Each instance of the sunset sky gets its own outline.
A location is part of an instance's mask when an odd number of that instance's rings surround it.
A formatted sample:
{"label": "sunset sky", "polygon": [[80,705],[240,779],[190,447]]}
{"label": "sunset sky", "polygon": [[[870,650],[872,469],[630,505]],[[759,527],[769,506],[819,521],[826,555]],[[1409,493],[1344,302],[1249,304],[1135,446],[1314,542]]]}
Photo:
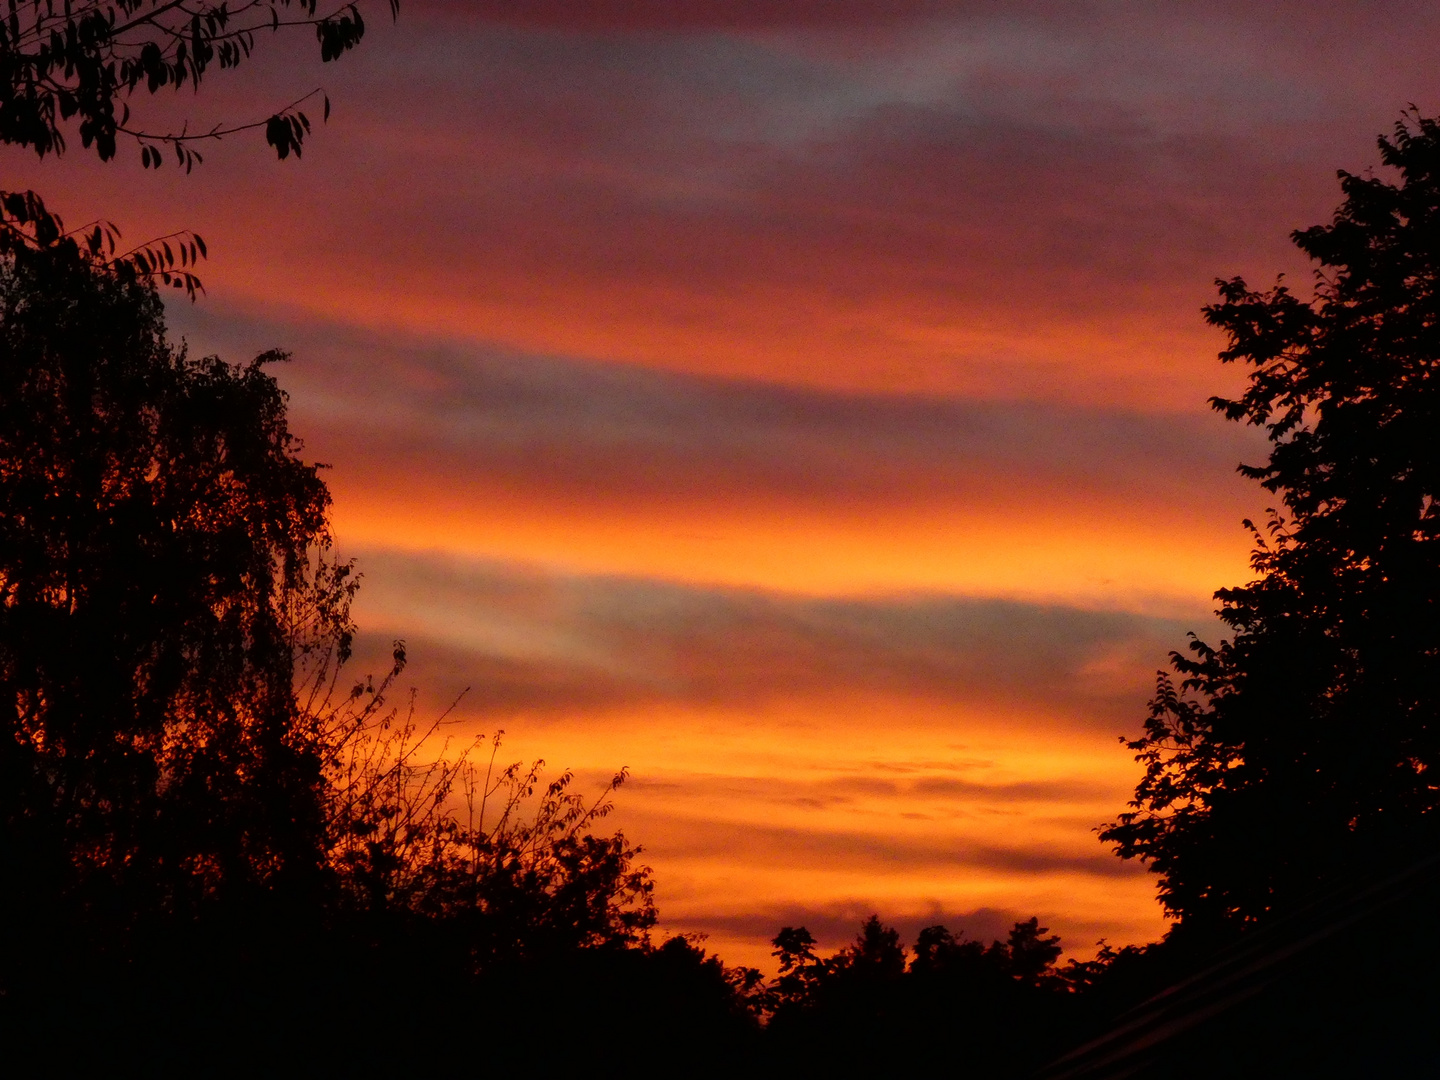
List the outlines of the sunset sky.
{"label": "sunset sky", "polygon": [[1155,671],[1191,629],[1213,636],[1212,591],[1248,577],[1245,518],[1269,504],[1233,467],[1263,454],[1263,439],[1213,416],[1205,399],[1239,386],[1200,314],[1217,276],[1310,281],[1287,233],[1327,219],[1338,199],[1335,169],[1365,170],[1406,103],[1440,110],[1440,7],[1429,3],[1020,3],[896,0],[404,0],[400,21],[362,2],[370,30],[361,49],[323,68],[311,39],[260,38],[253,66],[161,103],[157,118],[252,119],[323,84],[335,108],[298,160],[278,162],[257,137],[210,145],[196,173],[141,171],[138,150],[104,166],[79,151],[41,163],[11,147],[0,152],[6,189],[34,186],[72,225],[105,216],[134,240],[192,227],[209,241],[203,300],[171,304],[171,327],[196,350],[240,361],[273,346],[295,353],[281,377],[308,457],[328,463],[339,547],[363,569],[361,668],[378,669],[394,637],[406,639],[423,708],[438,710],[468,685],[458,713],[465,732],[505,731],[508,754],[573,768],[591,787],[623,764],[633,771],[612,819],[645,848],[666,929],[704,932],[723,958],[769,966],[767,941],[781,924],[804,923],[834,948],[873,910],[906,932],[935,921],[985,937],[1035,913],[1077,954],[1163,932],[1149,877],[1100,846],[1093,829],[1122,810],[1138,773],[1117,736],[1139,730]]}

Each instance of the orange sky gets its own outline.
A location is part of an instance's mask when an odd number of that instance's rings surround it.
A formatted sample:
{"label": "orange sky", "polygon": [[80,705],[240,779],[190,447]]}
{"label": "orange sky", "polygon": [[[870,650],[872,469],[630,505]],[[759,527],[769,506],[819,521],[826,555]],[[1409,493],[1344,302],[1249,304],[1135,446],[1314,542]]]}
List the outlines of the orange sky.
{"label": "orange sky", "polygon": [[1137,774],[1116,735],[1139,728],[1154,671],[1191,628],[1212,634],[1209,593],[1247,574],[1242,516],[1262,514],[1267,500],[1233,473],[1263,442],[1214,418],[1204,400],[1238,385],[1199,314],[1219,275],[1306,277],[1286,233],[1323,219],[1337,200],[1334,170],[1372,164],[1374,139],[1410,100],[1435,109],[1437,12],[1425,3],[1300,5],[703,0],[407,2],[395,27],[376,9],[364,47],[322,71],[304,42],[262,42],[251,72],[218,77],[201,98],[160,101],[160,118],[262,115],[323,81],[336,110],[294,162],[238,138],[210,148],[195,175],[68,156],[42,163],[5,151],[6,188],[34,186],[73,224],[104,215],[134,240],[192,226],[210,241],[204,301],[172,306],[172,325],[196,347],[238,360],[278,344],[297,358],[281,373],[307,453],[329,464],[338,538],[364,569],[362,665],[405,636],[424,701],[439,704],[466,686],[464,724],[591,779],[631,766],[616,817],[656,869],[664,925],[707,934],[725,958],[763,964],[778,925],[803,922],[834,947],[873,909],[911,934],[928,921],[986,936],[1035,913],[1076,951],[1150,938],[1164,929],[1148,878],[1099,846],[1092,829],[1120,811]]}

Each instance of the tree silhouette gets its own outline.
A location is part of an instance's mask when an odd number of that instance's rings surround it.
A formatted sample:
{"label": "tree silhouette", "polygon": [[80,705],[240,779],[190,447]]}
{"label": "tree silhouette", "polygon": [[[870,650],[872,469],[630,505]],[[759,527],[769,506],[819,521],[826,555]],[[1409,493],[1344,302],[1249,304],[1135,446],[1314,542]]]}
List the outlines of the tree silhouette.
{"label": "tree silhouette", "polygon": [[116,945],[144,919],[188,919],[217,904],[240,910],[279,890],[296,896],[314,890],[324,855],[320,756],[295,728],[294,656],[323,644],[346,653],[351,635],[344,604],[349,568],[327,561],[329,496],[313,465],[304,464],[286,424],[284,396],[264,368],[284,358],[271,352],[242,367],[191,357],[167,344],[158,296],[127,267],[105,268],[64,239],[37,247],[13,242],[0,247],[0,719],[0,859],[7,871],[6,903],[26,908],[3,919],[9,941],[35,934],[31,921],[73,916]]}
{"label": "tree silhouette", "polygon": [[[0,867],[0,1039],[83,1041],[102,1062],[176,1053],[192,1067],[219,1046],[261,1060],[287,1038],[330,1067],[343,1052],[401,1063],[439,1013],[462,1008],[502,1017],[518,1052],[556,1024],[601,1043],[603,1027],[645,1021],[663,1032],[709,1031],[742,1040],[755,1026],[757,974],[724,966],[687,941],[651,944],[653,883],[625,836],[596,833],[623,772],[597,797],[581,798],[568,772],[546,783],[540,761],[527,768],[486,763],[447,745],[444,716],[427,725],[386,703],[407,658],[399,642],[386,677],[345,683],[357,574],[330,552],[329,492],[288,428],[285,396],[266,369],[284,357],[271,352],[238,367],[170,347],[156,288],[129,264],[112,265],[36,216],[22,235],[0,229]],[[422,1007],[377,1032],[365,1027],[375,1007],[409,986]]]}
{"label": "tree silhouette", "polygon": [[1059,936],[1044,937],[1048,928],[1039,926],[1038,918],[1032,916],[1029,920],[1016,923],[1009,934],[1006,970],[1011,977],[1025,984],[1038,984],[1051,972],[1062,951]]}
{"label": "tree silhouette", "polygon": [[[325,119],[331,110],[328,98],[317,89],[268,116],[197,129],[152,130],[134,120],[129,103],[142,91],[152,96],[165,90],[197,89],[214,68],[235,69],[250,58],[260,34],[307,27],[316,34],[322,62],[333,61],[359,44],[366,28],[359,9],[353,2],[322,10],[317,0],[192,0],[74,0],[58,6],[53,0],[11,0],[7,17],[0,21],[0,142],[30,148],[42,157],[66,150],[65,125],[73,123],[84,146],[106,161],[115,156],[120,138],[137,144],[145,168],[159,168],[169,153],[188,172],[202,159],[195,144],[261,127],[278,157],[298,156],[312,123],[300,106],[317,97]],[[398,0],[388,0],[392,18],[398,13]]]}
{"label": "tree silhouette", "polygon": [[1295,903],[1324,883],[1434,849],[1440,751],[1440,605],[1440,311],[1440,124],[1410,111],[1378,145],[1388,176],[1339,174],[1344,198],[1331,223],[1293,233],[1296,245],[1320,265],[1312,300],[1298,298],[1283,282],[1261,293],[1237,279],[1219,282],[1221,299],[1205,316],[1230,338],[1221,360],[1250,364],[1249,386],[1237,399],[1211,399],[1226,418],[1264,427],[1272,444],[1268,462],[1240,469],[1281,499],[1263,532],[1253,526],[1255,582],[1215,594],[1232,637],[1215,647],[1192,637],[1189,655],[1172,655],[1177,680],[1162,672],[1143,736],[1129,744],[1147,768],[1129,811],[1101,832],[1124,856],[1145,858],[1159,874],[1161,900],[1185,927],[1223,930],[1253,923]]}

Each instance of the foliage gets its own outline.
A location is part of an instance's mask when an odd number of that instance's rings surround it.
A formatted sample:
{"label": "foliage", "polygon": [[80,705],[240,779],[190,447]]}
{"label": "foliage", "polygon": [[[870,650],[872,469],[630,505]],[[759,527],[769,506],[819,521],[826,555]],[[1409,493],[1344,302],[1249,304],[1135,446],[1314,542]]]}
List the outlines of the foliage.
{"label": "foliage", "polygon": [[[316,0],[65,0],[9,0],[7,17],[0,19],[0,141],[34,150],[40,156],[62,153],[67,146],[63,126],[74,121],[84,149],[93,149],[103,161],[114,157],[121,137],[137,144],[145,167],[160,168],[167,150],[187,172],[202,159],[194,144],[261,127],[278,157],[299,156],[311,123],[301,106],[318,95],[326,119],[330,110],[329,98],[317,90],[283,107],[269,117],[199,130],[153,131],[134,123],[129,104],[141,90],[152,96],[166,89],[197,89],[213,68],[234,69],[251,58],[259,34],[294,28],[313,28],[323,62],[333,61],[360,43],[366,27],[357,5],[347,2],[323,13]],[[392,18],[398,13],[398,0],[389,0]]]}
{"label": "foliage", "polygon": [[348,905],[373,914],[410,915],[454,924],[476,965],[548,951],[643,944],[656,920],[648,868],[634,866],[638,851],[619,833],[603,838],[590,831],[613,808],[609,796],[624,782],[624,770],[590,801],[572,790],[574,776],[568,771],[541,787],[544,761],[495,767],[502,733],[494,734],[483,771],[473,759],[479,739],[456,755],[442,731],[448,712],[423,726],[416,721],[413,691],[406,711],[384,709],[387,695],[404,665],[403,648],[397,644],[394,668],[378,685],[371,680],[355,684],[343,702],[322,707],[315,716],[326,755],[328,858]]}
{"label": "foliage", "polygon": [[[314,891],[323,860],[320,756],[296,732],[289,606],[316,586],[307,553],[327,549],[329,496],[314,466],[304,464],[285,420],[285,397],[264,369],[284,356],[270,352],[241,367],[189,356],[166,343],[160,299],[129,267],[103,268],[65,239],[7,244],[0,251],[0,699],[5,737],[0,743],[0,855],[14,884],[5,897],[39,919],[76,918],[107,941],[121,943],[143,920],[190,919],[217,907],[241,908],[281,891],[298,898]],[[348,646],[349,625],[333,622],[308,628]]]}
{"label": "foliage", "polygon": [[[406,659],[398,642],[389,676],[337,691],[353,644],[354,567],[330,554],[329,491],[287,427],[286,398],[267,370],[283,353],[237,367],[170,347],[156,289],[128,263],[107,263],[60,231],[35,200],[20,207],[31,218],[0,232],[0,788],[0,858],[8,873],[0,911],[0,1006],[129,986],[120,998],[155,1002],[188,982],[229,994],[273,995],[269,967],[282,964],[300,987],[366,956],[395,956],[399,966],[424,962],[463,981],[501,965],[608,950],[654,952],[647,935],[655,919],[649,874],[622,835],[594,835],[623,773],[595,800],[577,796],[569,773],[545,785],[539,763],[501,768],[478,769],[466,753],[450,754],[438,721],[427,726],[385,704]],[[685,961],[701,996],[734,981],[698,954]],[[113,997],[92,1008],[124,1011]]]}
{"label": "foliage", "polygon": [[826,964],[815,952],[816,940],[804,926],[782,928],[773,940],[775,950],[772,954],[778,960],[778,973],[770,990],[771,1008],[800,1007],[815,995],[818,986],[826,971]]}
{"label": "foliage", "polygon": [[93,222],[79,229],[67,231],[60,217],[47,209],[42,199],[32,191],[14,193],[0,190],[0,249],[7,251],[25,247],[36,253],[63,247],[69,256],[87,262],[97,271],[184,290],[194,300],[203,287],[193,268],[208,254],[203,237],[187,230],[155,239],[124,251],[116,252],[121,233],[113,223],[102,221]]}
{"label": "foliage", "polygon": [[1330,224],[1295,232],[1293,242],[1319,265],[1313,298],[1302,300],[1283,283],[1256,293],[1240,279],[1218,282],[1221,299],[1205,315],[1230,338],[1221,361],[1250,364],[1249,386],[1237,399],[1211,399],[1225,417],[1265,428],[1272,446],[1268,462],[1240,470],[1281,498],[1264,531],[1252,527],[1256,581],[1215,594],[1232,637],[1215,647],[1192,637],[1189,655],[1172,655],[1177,680],[1162,672],[1143,736],[1129,744],[1147,768],[1132,807],[1101,833],[1125,857],[1143,857],[1158,872],[1166,910],[1191,927],[1243,926],[1293,904],[1323,884],[1361,872],[1370,865],[1433,850],[1440,734],[1440,454],[1440,125],[1411,111],[1379,145],[1389,177],[1339,173],[1344,199]]}

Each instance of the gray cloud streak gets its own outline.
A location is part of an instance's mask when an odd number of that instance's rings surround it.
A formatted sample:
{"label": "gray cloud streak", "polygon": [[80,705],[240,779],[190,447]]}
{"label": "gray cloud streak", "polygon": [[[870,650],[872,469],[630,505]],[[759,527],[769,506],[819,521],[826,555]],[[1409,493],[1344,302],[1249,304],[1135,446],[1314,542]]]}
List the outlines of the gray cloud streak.
{"label": "gray cloud streak", "polygon": [[746,706],[790,698],[877,694],[960,703],[1021,706],[1087,726],[1130,728],[1168,649],[1182,646],[1189,623],[1182,620],[1009,601],[928,595],[866,598],[817,598],[622,577],[550,573],[532,567],[371,550],[362,553],[362,651],[382,657],[391,635],[409,635],[415,682],[440,688],[475,686],[467,708],[485,715],[572,715],[576,710],[636,707],[657,702]]}

